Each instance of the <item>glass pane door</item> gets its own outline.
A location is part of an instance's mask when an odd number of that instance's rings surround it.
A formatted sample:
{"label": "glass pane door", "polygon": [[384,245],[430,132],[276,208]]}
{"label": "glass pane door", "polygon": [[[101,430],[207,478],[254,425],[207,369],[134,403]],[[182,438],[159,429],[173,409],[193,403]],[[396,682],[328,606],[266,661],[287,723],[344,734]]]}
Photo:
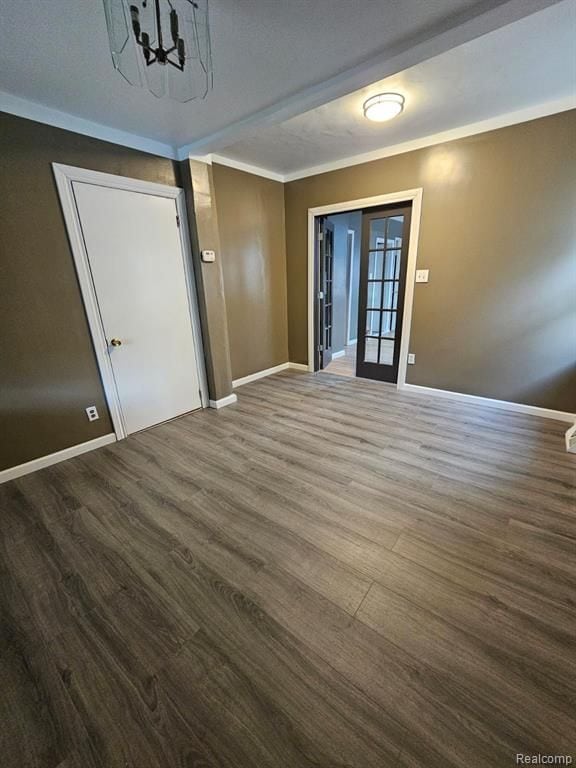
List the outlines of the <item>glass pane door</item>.
{"label": "glass pane door", "polygon": [[334,225],[327,217],[318,217],[316,221],[316,236],[317,250],[315,284],[316,299],[315,304],[315,326],[316,330],[315,347],[315,370],[324,369],[332,360],[333,312],[334,254]]}
{"label": "glass pane door", "polygon": [[360,303],[357,357],[357,376],[395,382],[397,377],[404,297],[410,214],[411,208],[407,206],[388,210],[366,211],[363,215],[362,253],[360,283]]}

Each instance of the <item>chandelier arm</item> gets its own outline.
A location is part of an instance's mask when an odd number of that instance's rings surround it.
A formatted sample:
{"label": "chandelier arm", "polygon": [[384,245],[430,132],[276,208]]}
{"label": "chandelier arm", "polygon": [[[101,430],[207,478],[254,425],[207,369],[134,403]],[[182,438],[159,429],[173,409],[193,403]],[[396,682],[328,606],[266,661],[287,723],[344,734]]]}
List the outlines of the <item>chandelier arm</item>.
{"label": "chandelier arm", "polygon": [[163,48],[162,30],[161,19],[160,4],[160,0],[155,0],[155,10],[157,34],[158,40],[158,44],[159,48]]}
{"label": "chandelier arm", "polygon": [[185,68],[178,63],[176,63],[170,59],[169,60],[167,57],[166,62],[179,70],[179,71],[183,71],[184,69]]}

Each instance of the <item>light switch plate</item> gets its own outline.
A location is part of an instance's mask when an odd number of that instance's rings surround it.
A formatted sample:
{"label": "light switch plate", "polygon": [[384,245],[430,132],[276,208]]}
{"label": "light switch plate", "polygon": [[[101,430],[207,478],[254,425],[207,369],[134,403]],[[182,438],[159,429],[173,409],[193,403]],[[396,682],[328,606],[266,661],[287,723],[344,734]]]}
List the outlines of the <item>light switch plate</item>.
{"label": "light switch plate", "polygon": [[215,262],[216,255],[214,250],[202,250],[201,253],[201,257],[203,262]]}
{"label": "light switch plate", "polygon": [[409,353],[408,356],[408,361],[407,359],[408,364],[415,364],[415,354],[413,353]]}
{"label": "light switch plate", "polygon": [[416,278],[415,282],[418,283],[427,283],[429,280],[429,270],[427,269],[416,270]]}

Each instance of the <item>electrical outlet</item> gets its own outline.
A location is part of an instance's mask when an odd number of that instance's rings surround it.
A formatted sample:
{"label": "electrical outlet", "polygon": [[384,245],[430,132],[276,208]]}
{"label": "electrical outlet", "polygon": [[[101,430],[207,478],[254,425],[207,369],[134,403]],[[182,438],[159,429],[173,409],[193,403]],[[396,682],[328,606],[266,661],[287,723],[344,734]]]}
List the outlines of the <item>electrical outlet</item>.
{"label": "electrical outlet", "polygon": [[429,270],[427,269],[416,270],[416,274],[415,281],[417,283],[427,283],[429,280]]}
{"label": "electrical outlet", "polygon": [[412,364],[411,365],[415,364],[415,354],[413,353],[409,353],[408,356],[408,364]]}
{"label": "electrical outlet", "polygon": [[94,421],[99,419],[99,415],[96,406],[90,406],[85,409],[89,421]]}

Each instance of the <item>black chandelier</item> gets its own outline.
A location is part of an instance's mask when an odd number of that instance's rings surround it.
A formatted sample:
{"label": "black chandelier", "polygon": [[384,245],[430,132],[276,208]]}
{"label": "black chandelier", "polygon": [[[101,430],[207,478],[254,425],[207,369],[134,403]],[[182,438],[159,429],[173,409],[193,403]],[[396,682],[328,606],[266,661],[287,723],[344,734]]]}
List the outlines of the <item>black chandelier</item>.
{"label": "black chandelier", "polygon": [[182,101],[205,97],[211,88],[213,79],[208,11],[208,0],[128,0],[104,0],[110,45],[114,66],[130,84],[145,86],[157,97],[167,97]]}
{"label": "black chandelier", "polygon": [[[170,33],[173,45],[169,48],[165,48],[164,43],[160,7],[160,0],[154,0],[156,27],[158,36],[156,49],[152,46],[150,34],[141,30],[140,11],[137,5],[130,5],[130,10],[133,33],[137,44],[142,47],[147,67],[156,62],[163,65],[169,64],[183,71],[186,59],[185,41],[179,34],[179,19],[177,11],[172,6],[169,13],[170,25]],[[177,63],[169,56],[177,51]],[[195,8],[199,7],[195,1],[189,0]],[[143,0],[142,7],[147,8],[147,0]]]}

